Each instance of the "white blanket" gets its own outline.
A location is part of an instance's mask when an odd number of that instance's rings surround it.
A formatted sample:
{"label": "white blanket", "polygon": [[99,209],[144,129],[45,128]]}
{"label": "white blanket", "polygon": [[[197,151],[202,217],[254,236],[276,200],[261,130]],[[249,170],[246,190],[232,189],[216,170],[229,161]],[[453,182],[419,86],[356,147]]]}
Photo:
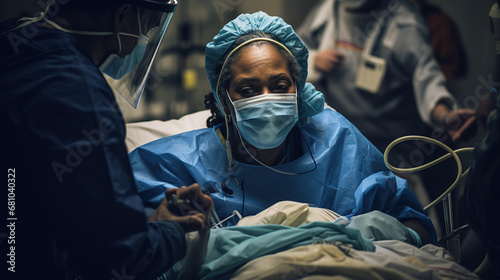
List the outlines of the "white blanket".
{"label": "white blanket", "polygon": [[206,128],[206,121],[210,115],[210,110],[205,110],[183,116],[182,118],[165,121],[159,121],[159,120],[143,122],[131,123],[126,124],[127,131],[125,140],[128,152],[130,152],[140,146],[158,139],[188,131],[204,128]]}

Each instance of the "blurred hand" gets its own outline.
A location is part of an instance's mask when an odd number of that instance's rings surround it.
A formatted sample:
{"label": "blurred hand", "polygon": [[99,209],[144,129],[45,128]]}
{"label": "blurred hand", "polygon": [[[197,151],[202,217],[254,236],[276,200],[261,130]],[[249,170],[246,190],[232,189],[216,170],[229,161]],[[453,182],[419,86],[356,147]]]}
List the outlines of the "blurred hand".
{"label": "blurred hand", "polygon": [[479,102],[479,105],[476,111],[476,116],[480,124],[485,127],[487,126],[487,122],[491,112],[494,110],[495,106],[495,100],[492,98],[488,98]]}
{"label": "blurred hand", "polygon": [[447,132],[450,136],[452,141],[455,141],[461,138],[466,138],[465,135],[468,130],[471,131],[476,119],[475,111],[468,109],[457,109],[446,114],[443,119],[443,122]]}
{"label": "blurred hand", "polygon": [[327,49],[329,50],[324,50],[317,53],[313,60],[314,66],[317,69],[324,72],[331,72],[334,70],[343,62],[344,56],[342,53],[332,49]]}
{"label": "blurred hand", "polygon": [[[166,189],[165,196],[160,205],[149,219],[149,222],[161,220],[166,220],[176,222],[183,228],[185,232],[197,231],[202,229],[204,226],[208,225],[208,219],[210,218],[210,214],[213,207],[213,202],[211,198],[203,193],[200,186],[196,183],[187,187],[183,187],[176,189]],[[178,199],[189,199],[196,202],[202,208],[198,210],[188,205],[183,205],[174,211],[169,210],[168,203],[168,198],[175,193]]]}

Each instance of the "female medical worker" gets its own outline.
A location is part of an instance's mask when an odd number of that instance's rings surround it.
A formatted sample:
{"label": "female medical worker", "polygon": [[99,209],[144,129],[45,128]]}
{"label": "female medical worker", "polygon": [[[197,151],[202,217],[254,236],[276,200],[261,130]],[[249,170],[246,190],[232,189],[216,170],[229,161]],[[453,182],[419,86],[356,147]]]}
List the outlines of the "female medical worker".
{"label": "female medical worker", "polygon": [[399,239],[417,245],[435,240],[434,228],[414,195],[407,187],[405,180],[397,177],[385,167],[382,155],[358,130],[341,115],[331,108],[325,108],[322,94],[306,83],[308,50],[291,27],[281,19],[260,12],[252,14],[244,14],[227,24],[206,48],[206,67],[213,94],[211,105],[213,116],[208,120],[209,128],[192,131],[154,141],[138,148],[129,154],[140,196],[150,206],[156,206],[164,196],[165,189],[178,187],[196,182],[212,197],[217,215],[222,221],[236,210],[245,215],[255,214],[279,201],[289,200],[307,203],[313,206],[327,208],[352,219],[351,224],[371,239]]}

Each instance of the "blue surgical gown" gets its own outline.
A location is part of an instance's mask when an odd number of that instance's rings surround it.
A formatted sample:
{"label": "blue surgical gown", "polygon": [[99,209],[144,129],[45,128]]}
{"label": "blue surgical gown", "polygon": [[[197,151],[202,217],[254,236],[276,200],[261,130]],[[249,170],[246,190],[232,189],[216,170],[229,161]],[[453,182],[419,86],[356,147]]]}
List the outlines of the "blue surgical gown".
{"label": "blue surgical gown", "polygon": [[[86,279],[151,279],[165,271],[185,254],[185,241],[183,229],[173,222],[156,222],[148,224],[143,203],[137,193],[124,141],[125,125],[111,90],[100,72],[87,53],[72,36],[60,31],[33,24],[27,27],[0,35],[0,81],[3,149],[2,158],[4,177],[2,188],[2,225],[0,243],[2,273],[9,273],[5,279],[74,279],[76,273]],[[6,221],[14,224],[12,233],[15,237],[13,243],[3,236]],[[11,250],[14,254],[15,274],[6,270],[10,265],[4,259]],[[15,20],[0,24],[0,34],[14,26]],[[11,214],[7,209],[8,197],[15,198]],[[11,189],[7,187],[7,171],[9,175]],[[5,214],[18,220],[6,220]]]}
{"label": "blue surgical gown", "polygon": [[[221,220],[230,215],[235,210],[247,215],[253,215],[279,201],[288,200],[308,203],[312,206],[327,208],[348,217],[376,210],[380,210],[402,221],[409,219],[418,219],[424,223],[435,240],[435,233],[431,222],[413,193],[408,188],[405,180],[395,176],[384,164],[382,154],[347,120],[337,112],[331,109],[324,109],[322,112],[312,117],[312,121],[300,130],[303,136],[301,157],[273,168],[290,173],[300,173],[317,168],[309,173],[293,175],[280,174],[263,166],[246,164],[235,161],[231,173],[236,179],[228,178],[226,165],[228,161],[225,148],[216,134],[217,127],[192,131],[160,139],[137,148],[129,154],[140,197],[154,208],[163,198],[165,189],[190,185],[196,182],[205,190],[210,191],[217,214]],[[223,182],[234,192],[230,195],[221,188]]]}

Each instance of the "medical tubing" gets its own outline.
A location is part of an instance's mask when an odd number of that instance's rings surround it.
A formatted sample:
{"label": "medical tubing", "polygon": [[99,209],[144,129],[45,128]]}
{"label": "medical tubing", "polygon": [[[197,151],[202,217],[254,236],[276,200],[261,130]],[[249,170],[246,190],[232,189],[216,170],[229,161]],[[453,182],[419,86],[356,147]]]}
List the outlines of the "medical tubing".
{"label": "medical tubing", "polygon": [[242,215],[236,210],[233,210],[232,215],[229,216],[224,219],[218,223],[211,227],[211,229],[218,229],[222,227],[219,227],[221,224],[230,219],[234,217],[235,216],[237,216],[240,220],[242,219]]}
{"label": "medical tubing", "polygon": [[229,138],[229,127],[227,117],[228,119],[227,115],[224,116],[225,120],[226,130],[226,135],[225,144],[226,154],[228,159],[227,172],[229,176],[230,174],[230,172],[229,172],[232,167],[233,163],[232,152],[230,145]]}
{"label": "medical tubing", "polygon": [[240,184],[242,191],[242,210],[241,215],[244,215],[244,211],[245,199],[244,181],[245,180],[242,180],[241,185]]}
{"label": "medical tubing", "polygon": [[465,225],[459,227],[451,232],[447,234],[443,237],[437,242],[436,246],[441,247],[443,247],[446,242],[453,237],[461,234],[466,231],[470,228],[469,224],[465,224]]}
{"label": "medical tubing", "polygon": [[[424,170],[433,166],[453,156],[457,164],[457,176],[455,180],[445,192],[444,192],[437,198],[426,206],[424,208],[425,211],[430,208],[434,206],[441,201],[458,186],[458,184],[462,178],[463,178],[469,173],[470,166],[466,171],[462,173],[462,164],[459,157],[458,157],[457,153],[475,150],[472,147],[453,150],[443,143],[435,139],[423,136],[415,135],[410,135],[401,137],[395,140],[389,144],[384,153],[384,163],[391,171],[401,173],[412,173]],[[448,152],[448,153],[439,158],[428,163],[417,167],[407,168],[398,168],[391,165],[388,160],[388,156],[391,149],[398,144],[409,140],[415,140],[427,142],[432,143],[442,148]]]}

